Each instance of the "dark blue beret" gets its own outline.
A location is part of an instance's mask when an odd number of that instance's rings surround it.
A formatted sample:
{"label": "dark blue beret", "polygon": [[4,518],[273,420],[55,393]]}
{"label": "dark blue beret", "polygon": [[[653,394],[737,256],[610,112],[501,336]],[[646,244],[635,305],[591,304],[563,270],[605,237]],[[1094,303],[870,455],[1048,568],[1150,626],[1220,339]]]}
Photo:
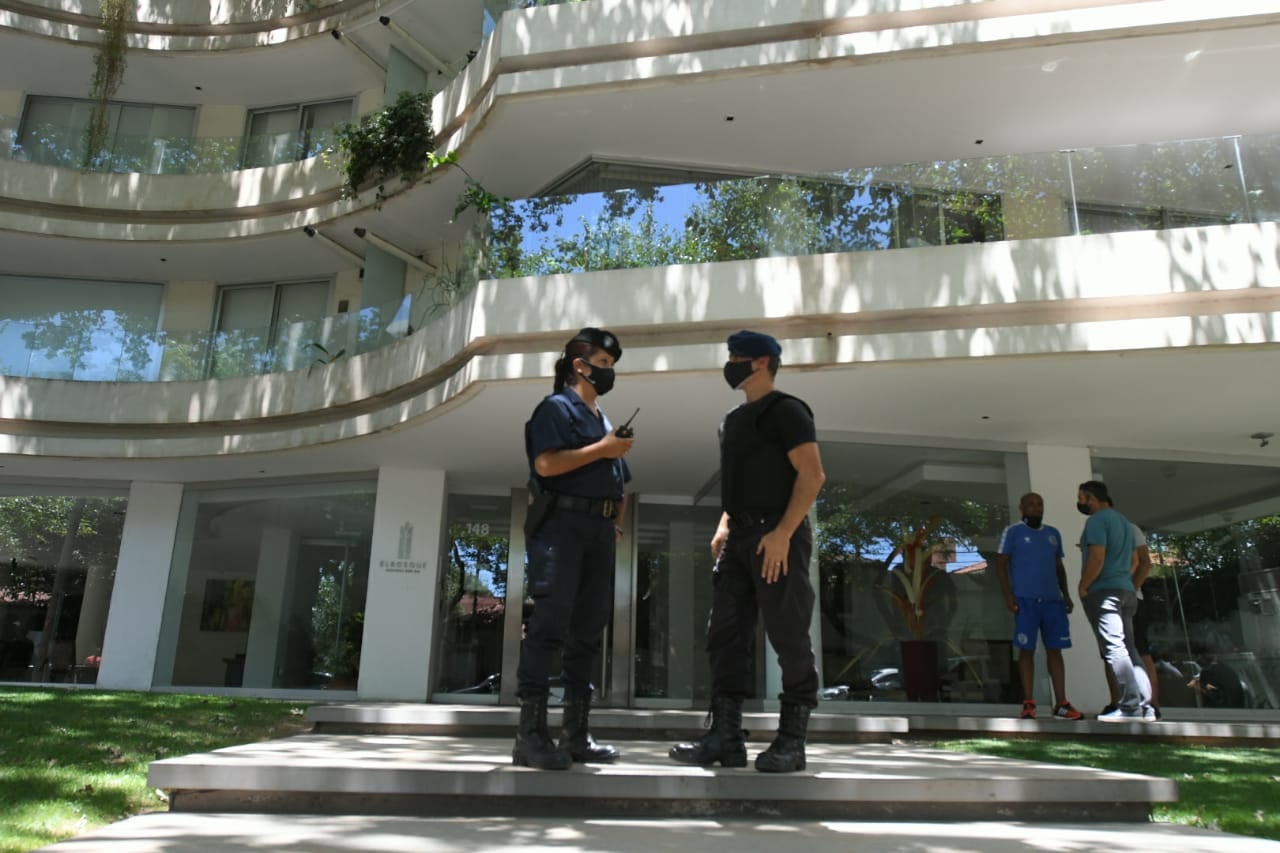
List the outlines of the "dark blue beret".
{"label": "dark blue beret", "polygon": [[568,343],[581,342],[587,342],[596,348],[607,352],[615,362],[619,360],[622,354],[622,349],[616,337],[609,331],[593,327],[585,327]]}
{"label": "dark blue beret", "polygon": [[781,356],[781,347],[777,340],[771,336],[753,331],[743,330],[729,336],[727,340],[728,348],[731,354],[739,356],[754,358],[773,356]]}

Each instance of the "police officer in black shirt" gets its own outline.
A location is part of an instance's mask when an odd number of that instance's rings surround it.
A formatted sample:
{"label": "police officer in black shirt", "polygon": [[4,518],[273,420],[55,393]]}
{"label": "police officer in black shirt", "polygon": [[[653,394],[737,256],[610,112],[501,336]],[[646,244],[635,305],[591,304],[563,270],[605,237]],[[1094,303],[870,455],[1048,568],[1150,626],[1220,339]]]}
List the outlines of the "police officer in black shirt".
{"label": "police officer in black shirt", "polygon": [[728,338],[730,356],[723,373],[730,387],[745,392],[746,402],[729,412],[720,427],[722,518],[710,545],[716,563],[706,645],[713,679],[711,729],[699,740],[674,746],[669,755],[680,763],[742,767],[748,762],[742,727],[742,704],[752,693],[752,647],[758,609],[769,640],[777,653],[782,674],[781,713],[777,735],[768,749],[755,758],[757,771],[792,772],[806,768],[804,745],[810,713],[817,703],[818,677],[809,631],[816,597],[808,572],[813,540],[808,515],[825,479],[811,410],[804,402],[773,387],[782,348],[772,336],[743,330]]}
{"label": "police officer in black shirt", "polygon": [[[554,392],[537,405],[524,431],[533,500],[526,525],[528,589],[535,603],[521,647],[517,692],[521,710],[512,763],[542,769],[567,769],[573,761],[612,761],[620,755],[614,747],[595,743],[588,730],[588,716],[593,688],[590,676],[612,608],[616,547],[625,510],[625,485],[631,474],[623,458],[635,440],[615,430],[596,401],[614,386],[614,366],[623,351],[611,332],[585,327],[567,345],[555,368]],[[557,746],[547,731],[548,686],[552,656],[562,648],[562,679],[566,691],[561,741]]]}

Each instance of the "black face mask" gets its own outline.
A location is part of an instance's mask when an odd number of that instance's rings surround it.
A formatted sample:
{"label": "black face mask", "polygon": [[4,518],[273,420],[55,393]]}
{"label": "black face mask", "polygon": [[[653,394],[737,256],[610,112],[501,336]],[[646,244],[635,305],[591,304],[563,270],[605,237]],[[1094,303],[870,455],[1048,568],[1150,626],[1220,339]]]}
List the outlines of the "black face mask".
{"label": "black face mask", "polygon": [[1081,513],[1087,516],[1092,514],[1090,508],[1089,504],[1084,502],[1078,502],[1076,505],[1077,510]]}
{"label": "black face mask", "polygon": [[1026,524],[1033,529],[1038,529],[1042,526],[1043,516],[1041,515],[1024,515],[1023,519]]}
{"label": "black face mask", "polygon": [[598,396],[603,396],[613,389],[616,377],[614,368],[591,365],[591,375],[582,374],[587,382],[593,386]]}
{"label": "black face mask", "polygon": [[746,381],[750,378],[753,373],[752,361],[744,361],[738,362],[730,361],[725,363],[723,370],[723,374],[726,382],[732,389],[736,390]]}

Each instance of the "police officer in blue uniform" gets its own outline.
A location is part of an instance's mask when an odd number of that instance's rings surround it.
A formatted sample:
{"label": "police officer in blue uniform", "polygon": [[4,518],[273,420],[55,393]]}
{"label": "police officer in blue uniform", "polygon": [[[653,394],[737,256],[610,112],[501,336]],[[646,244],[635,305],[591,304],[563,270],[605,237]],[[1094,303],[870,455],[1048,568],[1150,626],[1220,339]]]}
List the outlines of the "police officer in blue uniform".
{"label": "police officer in blue uniform", "polygon": [[816,706],[819,682],[809,630],[816,598],[808,571],[813,539],[807,516],[825,480],[812,412],[803,401],[776,389],[774,383],[782,349],[774,337],[745,330],[728,337],[729,359],[723,370],[729,387],[745,392],[746,402],[729,412],[720,427],[722,518],[710,545],[716,562],[706,644],[713,681],[710,729],[700,740],[673,746],[669,755],[679,763],[744,767],[748,761],[742,728],[742,701],[753,694],[753,641],[758,610],[762,615],[767,637],[778,655],[782,676],[781,711],[777,735],[768,749],[756,757],[755,769],[766,772],[793,772],[806,768],[805,741],[811,709]]}
{"label": "police officer in blue uniform", "polygon": [[[535,602],[522,644],[517,676],[520,720],[513,753],[513,764],[541,769],[566,769],[574,762],[614,761],[620,753],[613,746],[597,744],[589,733],[588,718],[593,687],[590,676],[612,608],[616,547],[626,506],[624,488],[631,475],[623,458],[635,442],[627,430],[615,430],[596,401],[614,386],[614,366],[623,352],[615,336],[605,330],[587,327],[569,341],[555,368],[554,392],[537,405],[525,430],[532,500],[526,525],[528,591]],[[547,729],[548,688],[552,656],[562,648],[562,679],[565,690],[565,708],[560,743],[554,742]]]}

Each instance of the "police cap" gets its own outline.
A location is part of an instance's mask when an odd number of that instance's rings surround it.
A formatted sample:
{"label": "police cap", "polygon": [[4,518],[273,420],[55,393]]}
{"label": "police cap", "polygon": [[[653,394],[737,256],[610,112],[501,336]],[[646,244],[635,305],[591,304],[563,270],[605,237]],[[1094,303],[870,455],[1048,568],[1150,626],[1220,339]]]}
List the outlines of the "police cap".
{"label": "police cap", "polygon": [[622,350],[616,337],[609,331],[593,327],[585,327],[569,341],[570,345],[575,342],[587,342],[596,348],[607,352],[616,363],[621,358]]}
{"label": "police cap", "polygon": [[761,333],[746,330],[742,330],[729,336],[727,341],[729,352],[733,355],[752,358],[769,357],[777,357],[781,355],[781,347],[777,340],[771,336]]}

